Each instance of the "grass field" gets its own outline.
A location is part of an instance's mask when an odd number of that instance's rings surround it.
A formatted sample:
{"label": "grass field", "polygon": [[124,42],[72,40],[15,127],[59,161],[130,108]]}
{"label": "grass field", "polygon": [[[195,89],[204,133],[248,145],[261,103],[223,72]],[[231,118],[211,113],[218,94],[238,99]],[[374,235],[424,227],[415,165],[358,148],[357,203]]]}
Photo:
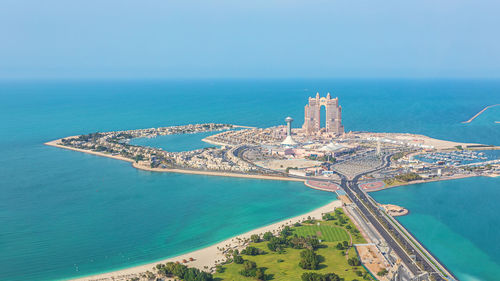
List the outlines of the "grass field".
{"label": "grass field", "polygon": [[298,227],[293,227],[293,233],[304,237],[311,236],[315,236],[319,239],[326,242],[346,241],[350,240],[349,236],[343,228],[330,225],[306,225]]}
{"label": "grass field", "polygon": [[[286,252],[281,254],[269,251],[267,247],[267,242],[255,243],[251,245],[267,251],[265,255],[251,256],[243,255],[243,259],[253,261],[257,263],[257,267],[266,267],[265,274],[270,276],[269,280],[282,281],[297,281],[301,280],[301,275],[305,272],[311,271],[324,274],[333,272],[337,274],[346,281],[350,281],[355,279],[360,280],[364,279],[356,275],[355,271],[360,271],[364,274],[366,271],[362,266],[352,267],[347,264],[346,257],[341,254],[341,251],[335,249],[336,242],[330,242],[322,243],[327,247],[316,250],[317,254],[324,258],[324,261],[320,263],[320,269],[316,270],[305,270],[299,267],[300,255],[301,250],[298,249],[286,248]],[[233,280],[238,281],[255,280],[255,278],[242,276],[239,272],[243,269],[243,265],[232,263],[224,266],[224,272],[214,274],[215,280]],[[354,252],[352,249],[350,252]]]}
{"label": "grass field", "polygon": [[[353,267],[348,265],[347,259],[342,250],[336,249],[336,245],[340,242],[345,241],[350,241],[349,232],[353,239],[353,243],[366,243],[366,242],[354,225],[349,219],[341,210],[337,210],[337,214],[335,214],[335,219],[327,221],[316,221],[312,224],[304,224],[300,226],[292,227],[292,235],[305,236],[315,236],[322,241],[323,246],[315,251],[321,258],[321,262],[318,270],[304,270],[299,266],[301,249],[285,248],[284,253],[272,252],[267,246],[268,242],[251,243],[251,245],[263,250],[265,254],[256,256],[242,255],[243,259],[253,261],[257,264],[257,267],[263,267],[268,278],[267,280],[286,281],[300,280],[303,273],[308,272],[312,272],[324,274],[329,273],[334,273],[338,275],[346,281],[359,280],[372,280],[371,278],[365,279],[357,274],[366,275],[366,270],[361,266]],[[253,277],[244,277],[239,273],[243,268],[242,264],[229,263],[223,266],[223,272],[214,274],[215,280],[236,280],[257,280]],[[349,257],[355,256],[356,252],[351,248],[349,251]],[[342,219],[344,223],[339,223]]]}

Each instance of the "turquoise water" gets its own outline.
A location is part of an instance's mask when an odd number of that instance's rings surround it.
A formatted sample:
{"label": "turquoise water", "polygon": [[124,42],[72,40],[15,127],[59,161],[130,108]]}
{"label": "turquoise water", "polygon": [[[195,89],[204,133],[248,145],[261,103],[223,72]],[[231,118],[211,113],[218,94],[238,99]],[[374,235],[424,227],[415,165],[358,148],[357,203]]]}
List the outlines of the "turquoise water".
{"label": "turquoise water", "polygon": [[[406,80],[288,80],[240,81],[201,81],[64,81],[0,82],[0,258],[0,280],[52,280],[96,273],[149,262],[198,248],[251,229],[302,213],[325,204],[333,198],[329,193],[308,189],[299,183],[171,174],[159,174],[136,170],[125,162],[44,146],[43,142],[57,138],[91,132],[155,127],[203,122],[220,122],[264,127],[282,124],[285,116],[295,117],[294,127],[299,127],[303,121],[303,107],[308,96],[328,90],[340,98],[346,130],[355,130],[421,133],[438,138],[500,145],[499,125],[500,107],[491,108],[470,124],[461,124],[487,105],[497,103],[500,98],[500,81]],[[449,185],[441,198],[430,196],[416,197],[428,201],[427,220],[419,221],[418,212],[410,208],[411,214],[401,220],[410,229],[424,226],[435,229],[435,235],[447,237],[452,231],[464,241],[460,247],[449,247],[437,240],[426,240],[424,244],[460,276],[472,276],[484,280],[495,280],[473,268],[488,264],[500,265],[500,252],[489,251],[487,244],[499,244],[498,229],[487,227],[500,210],[500,204],[491,204],[486,208],[459,213],[463,221],[475,221],[485,229],[481,236],[471,235],[455,225],[459,222],[452,217],[457,208],[457,201],[440,200],[455,187]],[[466,193],[456,193],[464,202],[498,187],[498,180],[485,181],[470,179]],[[474,248],[477,253],[467,266],[462,266],[460,259]],[[493,191],[485,194],[492,200],[500,198]],[[470,208],[473,203],[460,203],[459,208]],[[416,236],[424,241],[426,235],[416,230]],[[395,189],[383,192],[398,192],[405,189]]]}
{"label": "turquoise water", "polygon": [[209,147],[214,147],[215,145],[204,142],[201,140],[209,136],[219,133],[220,132],[204,132],[202,133],[189,134],[171,135],[159,136],[152,138],[139,138],[131,139],[129,143],[133,145],[146,146],[160,148],[166,151],[175,152],[185,151],[189,151]]}
{"label": "turquoise water", "polygon": [[380,202],[400,205],[410,210],[410,215],[397,218],[406,227],[451,270],[461,280],[498,280],[500,271],[499,255],[500,249],[499,237],[500,231],[500,218],[497,214],[500,197],[500,178],[480,177],[405,186],[372,193],[373,197]]}

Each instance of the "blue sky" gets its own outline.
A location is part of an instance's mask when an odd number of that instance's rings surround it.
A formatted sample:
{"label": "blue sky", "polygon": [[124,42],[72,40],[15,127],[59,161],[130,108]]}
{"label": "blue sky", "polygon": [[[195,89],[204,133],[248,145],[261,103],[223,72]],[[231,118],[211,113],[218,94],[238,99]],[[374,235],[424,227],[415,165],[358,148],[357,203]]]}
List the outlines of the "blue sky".
{"label": "blue sky", "polygon": [[236,77],[240,78],[383,77],[473,77],[500,78],[500,1],[425,0],[415,1],[388,0],[384,1],[261,0],[243,1],[228,0],[180,1],[158,0],[133,1],[123,0],[35,0],[0,0],[0,78],[215,78]]}

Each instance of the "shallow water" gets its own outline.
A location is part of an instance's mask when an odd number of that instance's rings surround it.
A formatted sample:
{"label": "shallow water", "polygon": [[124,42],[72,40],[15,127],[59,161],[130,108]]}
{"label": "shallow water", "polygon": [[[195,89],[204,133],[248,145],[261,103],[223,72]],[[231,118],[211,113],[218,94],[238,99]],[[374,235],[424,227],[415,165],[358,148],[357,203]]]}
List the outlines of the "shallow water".
{"label": "shallow water", "polygon": [[210,147],[214,147],[215,145],[201,141],[207,137],[221,132],[217,131],[215,132],[206,132],[191,134],[183,134],[169,135],[159,136],[152,138],[135,138],[130,140],[129,143],[132,145],[145,146],[157,148],[160,148],[166,151],[173,152],[189,151],[204,148]]}

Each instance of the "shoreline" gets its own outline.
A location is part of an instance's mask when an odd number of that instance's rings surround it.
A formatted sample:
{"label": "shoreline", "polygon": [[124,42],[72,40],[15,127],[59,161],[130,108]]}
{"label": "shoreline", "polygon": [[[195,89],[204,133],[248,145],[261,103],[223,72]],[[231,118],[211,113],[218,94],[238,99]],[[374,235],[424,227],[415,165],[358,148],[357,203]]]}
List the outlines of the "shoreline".
{"label": "shoreline", "polygon": [[[138,277],[142,273],[148,271],[152,271],[155,266],[160,263],[173,262],[182,262],[184,259],[190,262],[185,263],[187,266],[197,268],[206,271],[212,268],[220,261],[225,259],[224,253],[219,250],[221,248],[241,249],[246,246],[245,239],[249,239],[252,234],[261,234],[268,231],[274,232],[279,232],[282,227],[306,220],[308,216],[321,220],[322,214],[333,211],[336,208],[340,208],[342,204],[341,200],[336,199],[327,204],[303,214],[289,218],[233,236],[224,240],[202,248],[197,250],[182,254],[176,256],[145,264],[103,273],[74,278],[64,279],[61,280],[84,281],[105,281],[109,280],[118,281],[124,281],[134,277]],[[194,261],[189,261],[191,257]]]}
{"label": "shoreline", "polygon": [[120,160],[132,163],[132,167],[141,170],[153,172],[163,172],[176,173],[191,174],[213,176],[231,177],[242,178],[258,179],[267,180],[271,180],[292,181],[303,182],[306,180],[297,178],[263,175],[241,174],[237,173],[216,171],[211,171],[193,170],[173,168],[151,168],[140,164],[131,159],[122,156],[114,155],[109,154],[105,153],[71,147],[58,144],[61,139],[54,140],[44,143],[44,145],[56,147],[80,152],[94,155],[104,157]]}
{"label": "shoreline", "polygon": [[389,186],[385,186],[381,188],[377,189],[365,190],[366,193],[376,192],[380,191],[397,187],[410,185],[427,183],[441,181],[445,181],[454,180],[473,177],[478,177],[482,176],[489,177],[493,177],[495,176],[485,175],[461,175],[459,176],[449,177],[445,178],[441,178],[426,180],[420,180],[403,183],[398,184]]}

